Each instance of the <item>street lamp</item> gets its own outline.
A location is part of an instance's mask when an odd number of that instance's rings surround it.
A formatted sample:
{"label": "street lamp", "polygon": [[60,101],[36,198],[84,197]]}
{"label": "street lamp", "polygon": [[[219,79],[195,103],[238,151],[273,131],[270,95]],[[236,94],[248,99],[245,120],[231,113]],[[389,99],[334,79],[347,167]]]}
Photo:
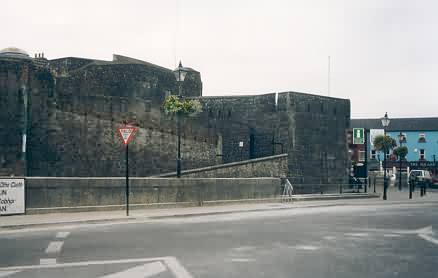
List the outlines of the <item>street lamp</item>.
{"label": "street lamp", "polygon": [[[399,191],[403,190],[402,189],[402,183],[401,179],[402,171],[402,158],[400,154],[399,155]],[[401,147],[404,140],[404,136],[400,130],[399,136],[398,134],[399,140],[399,147]]]}
{"label": "street lamp", "polygon": [[[383,200],[386,200],[387,198],[387,189],[388,185],[387,184],[386,165],[386,159],[387,147],[385,144],[385,140],[383,141],[384,143],[384,164],[383,169],[384,167],[384,185]],[[390,123],[390,119],[388,118],[387,111],[382,119],[381,117],[381,122],[384,129],[384,140],[386,137],[386,129],[389,125]]]}
{"label": "street lamp", "polygon": [[[176,117],[177,125],[177,177],[180,178],[181,176],[181,136],[180,117],[180,113],[177,113]],[[179,66],[174,70],[174,74],[177,82],[178,84],[178,97],[180,101],[182,98],[182,84],[184,81],[188,71],[187,69],[183,67],[181,62],[180,60]]]}

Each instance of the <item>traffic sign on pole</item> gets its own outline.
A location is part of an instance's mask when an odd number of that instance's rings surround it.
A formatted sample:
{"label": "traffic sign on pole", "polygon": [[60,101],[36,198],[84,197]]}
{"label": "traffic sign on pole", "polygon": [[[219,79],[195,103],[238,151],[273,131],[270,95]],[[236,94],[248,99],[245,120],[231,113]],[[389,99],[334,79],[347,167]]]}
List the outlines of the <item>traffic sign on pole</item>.
{"label": "traffic sign on pole", "polygon": [[126,188],[125,192],[126,206],[126,215],[129,216],[129,156],[128,145],[130,141],[131,141],[137,129],[136,127],[129,125],[124,125],[118,129],[120,135],[125,145],[126,155],[126,161],[125,159],[126,165]]}
{"label": "traffic sign on pole", "polygon": [[364,144],[364,129],[362,128],[353,128],[353,144]]}
{"label": "traffic sign on pole", "polygon": [[137,129],[136,127],[128,125],[124,125],[118,129],[120,135],[125,145],[126,145],[132,140],[133,136]]}

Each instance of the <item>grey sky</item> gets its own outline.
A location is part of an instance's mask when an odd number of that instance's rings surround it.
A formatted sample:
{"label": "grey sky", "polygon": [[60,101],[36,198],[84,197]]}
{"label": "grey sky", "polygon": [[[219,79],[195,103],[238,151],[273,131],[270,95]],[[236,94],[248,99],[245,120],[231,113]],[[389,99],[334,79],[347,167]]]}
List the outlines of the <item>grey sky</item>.
{"label": "grey sky", "polygon": [[16,46],[31,53],[42,52],[50,59],[68,56],[74,56],[110,60],[113,52],[148,61],[172,69],[180,58],[184,65],[201,71],[205,95],[256,94],[290,90],[327,95],[328,56],[331,55],[331,96],[352,99],[352,117],[381,117],[387,110],[390,117],[417,116],[437,116],[438,92],[438,16],[438,1],[416,0],[272,0],[268,1],[224,0],[219,1],[199,0],[143,0],[105,1],[79,0],[69,1],[53,0],[25,1],[21,0],[2,0],[0,6],[2,11],[0,19],[1,32],[0,47]]}

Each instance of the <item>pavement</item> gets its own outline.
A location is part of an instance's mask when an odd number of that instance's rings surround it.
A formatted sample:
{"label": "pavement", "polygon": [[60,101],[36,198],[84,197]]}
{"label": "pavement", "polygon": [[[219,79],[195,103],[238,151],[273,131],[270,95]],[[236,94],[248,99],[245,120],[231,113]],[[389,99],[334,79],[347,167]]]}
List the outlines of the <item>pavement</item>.
{"label": "pavement", "polygon": [[[378,187],[376,193],[373,193],[373,188],[369,189],[368,194],[347,193],[343,194],[317,194],[295,195],[290,201],[284,202],[280,200],[272,201],[264,203],[248,203],[221,205],[206,206],[166,208],[160,209],[139,209],[131,210],[128,217],[125,210],[73,212],[5,216],[0,218],[0,233],[4,231],[28,228],[41,228],[55,226],[83,224],[91,224],[115,222],[135,222],[153,219],[207,215],[228,214],[243,212],[269,211],[289,209],[311,207],[353,205],[368,205],[386,203],[386,204],[399,203],[412,203],[419,198],[419,191],[414,192],[413,199],[409,201],[406,189],[402,193],[393,187],[389,188],[387,201],[381,201],[381,196],[382,188]],[[438,202],[438,194],[427,194],[425,197],[421,198],[422,202]]]}
{"label": "pavement", "polygon": [[[407,199],[407,192],[398,192],[391,187],[387,202],[377,198],[295,202],[291,204],[278,203],[133,211],[133,218],[128,221],[117,220],[124,217],[122,212],[115,211],[110,214],[115,220],[101,223],[75,223],[13,229],[4,229],[0,234],[0,277],[12,278],[45,277],[139,278],[143,277],[159,278],[280,277],[328,278],[403,277],[437,278],[438,269],[438,192],[430,192],[422,199],[416,191],[412,200]],[[84,220],[84,213],[63,214],[58,220],[66,222],[66,216],[75,218],[67,221]],[[37,218],[44,217],[47,222],[55,215],[28,215]],[[2,217],[0,221],[7,220],[11,217]]]}

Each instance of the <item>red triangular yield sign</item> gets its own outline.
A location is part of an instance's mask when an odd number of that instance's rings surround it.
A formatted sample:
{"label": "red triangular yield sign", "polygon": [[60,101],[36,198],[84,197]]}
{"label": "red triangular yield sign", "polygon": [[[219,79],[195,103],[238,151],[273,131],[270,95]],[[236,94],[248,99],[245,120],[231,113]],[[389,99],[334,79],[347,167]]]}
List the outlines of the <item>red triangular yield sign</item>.
{"label": "red triangular yield sign", "polygon": [[118,129],[120,135],[125,145],[126,145],[131,141],[136,130],[136,127],[130,126],[123,126]]}

